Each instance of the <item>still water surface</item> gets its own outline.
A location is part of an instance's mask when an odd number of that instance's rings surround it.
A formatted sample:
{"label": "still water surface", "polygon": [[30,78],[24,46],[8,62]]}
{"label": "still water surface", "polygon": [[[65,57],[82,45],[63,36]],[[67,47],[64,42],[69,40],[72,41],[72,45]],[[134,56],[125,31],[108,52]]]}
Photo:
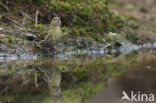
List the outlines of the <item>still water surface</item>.
{"label": "still water surface", "polygon": [[[138,92],[149,94],[156,94],[156,52],[155,48],[149,49],[143,49],[130,51],[109,53],[99,53],[95,55],[93,54],[88,55],[84,53],[75,55],[71,55],[67,57],[51,58],[37,58],[31,59],[1,60],[0,65],[0,103],[121,103],[122,91],[125,91],[129,96],[131,91]],[[124,103],[132,103],[128,101],[124,101]]]}

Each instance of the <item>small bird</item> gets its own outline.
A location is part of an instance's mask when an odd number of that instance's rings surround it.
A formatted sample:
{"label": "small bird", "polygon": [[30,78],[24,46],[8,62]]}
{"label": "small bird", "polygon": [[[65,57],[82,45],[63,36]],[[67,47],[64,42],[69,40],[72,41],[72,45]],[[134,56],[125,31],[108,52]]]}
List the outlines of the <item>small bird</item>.
{"label": "small bird", "polygon": [[[41,64],[34,64],[26,66],[23,70],[27,70],[25,71],[31,73],[29,74],[34,73],[36,73],[36,75],[34,74],[35,79],[35,83],[34,81],[36,87],[38,88],[38,87],[42,86],[42,80],[44,80],[46,86],[47,84],[48,88],[48,89],[50,93],[57,96],[61,95],[61,87],[60,89],[61,81],[61,72],[58,67],[54,66],[56,65],[53,65],[51,61],[47,61],[52,59],[47,59],[49,60],[43,60],[45,61],[41,60],[40,63]],[[36,79],[39,78],[40,78],[40,80]],[[31,77],[30,77],[31,79],[33,78]]]}
{"label": "small bird", "polygon": [[41,45],[43,45],[45,47],[53,47],[56,43],[57,41],[61,40],[61,39],[63,35],[62,31],[61,30],[61,22],[60,17],[54,17],[51,22],[50,25],[50,29],[47,36],[46,36],[44,40],[41,41]]}

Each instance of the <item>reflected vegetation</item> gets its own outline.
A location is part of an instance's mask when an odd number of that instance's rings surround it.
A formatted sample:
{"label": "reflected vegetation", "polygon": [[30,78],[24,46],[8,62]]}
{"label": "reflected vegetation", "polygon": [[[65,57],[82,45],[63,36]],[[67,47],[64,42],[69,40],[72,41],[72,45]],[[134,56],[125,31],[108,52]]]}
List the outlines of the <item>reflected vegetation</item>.
{"label": "reflected vegetation", "polygon": [[0,103],[85,103],[96,93],[102,89],[102,87],[107,86],[107,81],[112,77],[120,76],[123,72],[128,72],[131,66],[138,65],[143,63],[140,58],[144,58],[142,57],[145,56],[153,58],[156,54],[155,50],[144,49],[144,50],[130,52],[119,54],[120,53],[110,54],[98,55],[94,56],[83,54],[85,55],[80,55],[72,56],[65,58],[39,58],[35,60],[20,60],[5,62],[0,62]]}

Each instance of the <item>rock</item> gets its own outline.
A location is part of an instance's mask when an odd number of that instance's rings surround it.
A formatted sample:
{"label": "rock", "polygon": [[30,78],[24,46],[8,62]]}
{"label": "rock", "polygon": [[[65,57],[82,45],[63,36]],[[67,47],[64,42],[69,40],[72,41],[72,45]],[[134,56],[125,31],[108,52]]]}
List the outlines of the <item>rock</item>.
{"label": "rock", "polygon": [[2,31],[4,29],[0,27],[0,31]]}
{"label": "rock", "polygon": [[121,47],[122,46],[121,42],[117,41],[113,43],[114,45],[114,47]]}
{"label": "rock", "polygon": [[0,52],[6,51],[8,47],[6,45],[2,44],[0,44]]}
{"label": "rock", "polygon": [[37,38],[36,35],[33,34],[29,32],[27,32],[23,34],[27,37],[28,40],[32,41]]}
{"label": "rock", "polygon": [[140,8],[140,11],[143,13],[147,13],[149,11],[145,8]]}
{"label": "rock", "polygon": [[110,43],[106,45],[105,48],[110,48],[108,49],[113,48],[112,44]]}
{"label": "rock", "polygon": [[134,5],[130,4],[128,4],[124,7],[129,10],[134,10],[135,6],[134,8]]}
{"label": "rock", "polygon": [[117,33],[109,32],[109,35],[112,36],[117,36],[118,34]]}

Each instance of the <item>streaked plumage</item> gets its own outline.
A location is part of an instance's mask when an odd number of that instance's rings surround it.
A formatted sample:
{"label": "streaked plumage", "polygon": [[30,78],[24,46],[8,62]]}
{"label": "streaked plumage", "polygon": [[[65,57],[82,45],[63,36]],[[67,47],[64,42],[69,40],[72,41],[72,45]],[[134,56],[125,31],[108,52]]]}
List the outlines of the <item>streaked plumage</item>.
{"label": "streaked plumage", "polygon": [[42,45],[46,47],[50,47],[54,46],[55,43],[60,40],[63,35],[60,27],[61,26],[61,22],[60,17],[54,17],[51,22],[50,25],[50,29],[47,36],[45,38],[41,43]]}

